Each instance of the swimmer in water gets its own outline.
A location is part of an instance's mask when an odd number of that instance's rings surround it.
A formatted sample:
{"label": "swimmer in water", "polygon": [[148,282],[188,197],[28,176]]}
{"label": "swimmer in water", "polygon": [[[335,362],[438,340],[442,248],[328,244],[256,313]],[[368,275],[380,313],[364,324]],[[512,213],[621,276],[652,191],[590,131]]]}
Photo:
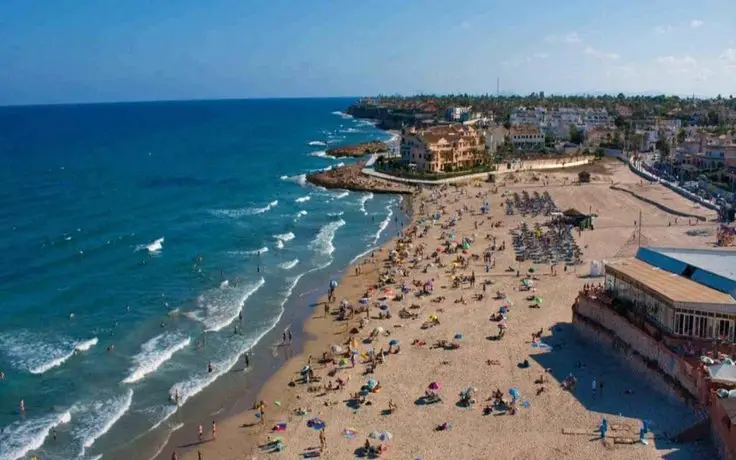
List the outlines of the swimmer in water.
{"label": "swimmer in water", "polygon": [[69,319],[71,320],[74,319],[75,315],[72,311],[69,315]]}
{"label": "swimmer in water", "polygon": [[24,401],[25,400],[21,399],[19,405],[19,410],[21,414],[24,414],[25,412],[25,406]]}
{"label": "swimmer in water", "polygon": [[214,367],[211,361],[209,361],[208,366],[208,373],[212,373],[214,369]]}
{"label": "swimmer in water", "polygon": [[112,344],[108,345],[107,350],[108,353],[113,351],[114,350],[114,346],[115,345]]}

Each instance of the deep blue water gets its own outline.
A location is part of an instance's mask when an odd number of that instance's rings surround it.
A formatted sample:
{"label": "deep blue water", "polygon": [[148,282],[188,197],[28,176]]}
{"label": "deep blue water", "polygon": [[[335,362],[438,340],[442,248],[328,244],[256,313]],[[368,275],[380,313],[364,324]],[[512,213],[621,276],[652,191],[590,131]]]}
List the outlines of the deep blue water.
{"label": "deep blue water", "polygon": [[[234,366],[240,355],[277,324],[285,305],[304,274],[328,270],[348,261],[386,237],[385,230],[399,201],[396,197],[322,190],[305,184],[304,173],[340,163],[319,154],[330,145],[391,137],[367,123],[340,114],[351,99],[289,100],[285,99],[17,107],[0,107],[0,251],[0,368],[7,376],[0,384],[0,458],[14,459],[33,452],[52,459],[92,458],[158,425],[170,426],[177,407],[165,399],[178,388],[184,403]],[[25,414],[19,414],[19,400],[25,401]],[[206,331],[206,348],[197,349]],[[207,373],[207,362],[213,361],[215,371]],[[243,334],[232,334],[236,323]]]}

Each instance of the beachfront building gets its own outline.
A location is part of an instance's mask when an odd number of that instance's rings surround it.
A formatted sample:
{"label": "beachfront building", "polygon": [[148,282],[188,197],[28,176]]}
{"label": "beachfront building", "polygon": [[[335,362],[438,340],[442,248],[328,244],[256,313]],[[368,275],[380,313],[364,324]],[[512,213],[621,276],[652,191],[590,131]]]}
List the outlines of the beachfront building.
{"label": "beachfront building", "polygon": [[734,343],[736,338],[736,251],[700,249],[642,248],[638,250],[635,258],[612,262],[605,265],[605,290],[608,295],[625,306],[627,310],[635,312],[644,317],[665,336],[676,339],[701,340],[705,341],[720,340]]}
{"label": "beachfront building", "polygon": [[419,171],[435,173],[453,171],[471,168],[482,163],[487,159],[483,132],[478,130],[471,126],[453,124],[451,125],[441,125],[419,130],[415,129],[407,129],[402,132],[401,145],[402,162]]}
{"label": "beachfront building", "polygon": [[460,122],[465,122],[471,118],[471,107],[451,107],[446,110],[446,118],[451,121]]}
{"label": "beachfront building", "polygon": [[509,136],[511,142],[517,150],[532,150],[544,147],[545,141],[545,136],[536,125],[518,125],[516,126],[512,126]]}

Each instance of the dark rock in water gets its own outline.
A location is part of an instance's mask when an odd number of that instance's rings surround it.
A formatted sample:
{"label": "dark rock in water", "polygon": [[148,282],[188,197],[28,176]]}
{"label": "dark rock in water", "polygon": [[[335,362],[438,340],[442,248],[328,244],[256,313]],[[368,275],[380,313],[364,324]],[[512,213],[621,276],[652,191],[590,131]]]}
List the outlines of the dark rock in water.
{"label": "dark rock in water", "polygon": [[388,147],[386,143],[379,141],[371,141],[362,143],[331,148],[326,151],[326,154],[335,157],[360,157],[369,154],[386,152],[388,151]]}
{"label": "dark rock in water", "polygon": [[365,163],[360,162],[336,168],[307,175],[307,179],[310,183],[330,189],[340,189],[358,191],[368,191],[376,193],[412,194],[415,191],[413,187],[372,177],[361,173]]}

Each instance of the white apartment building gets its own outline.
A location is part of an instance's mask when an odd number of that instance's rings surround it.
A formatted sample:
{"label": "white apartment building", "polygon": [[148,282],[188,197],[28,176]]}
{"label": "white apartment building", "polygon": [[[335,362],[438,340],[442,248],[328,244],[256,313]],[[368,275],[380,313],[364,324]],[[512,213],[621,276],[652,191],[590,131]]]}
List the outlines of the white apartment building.
{"label": "white apartment building", "polygon": [[519,150],[533,150],[544,146],[545,141],[545,137],[538,127],[534,125],[526,124],[528,125],[523,125],[513,126],[510,131],[509,137],[515,148]]}

